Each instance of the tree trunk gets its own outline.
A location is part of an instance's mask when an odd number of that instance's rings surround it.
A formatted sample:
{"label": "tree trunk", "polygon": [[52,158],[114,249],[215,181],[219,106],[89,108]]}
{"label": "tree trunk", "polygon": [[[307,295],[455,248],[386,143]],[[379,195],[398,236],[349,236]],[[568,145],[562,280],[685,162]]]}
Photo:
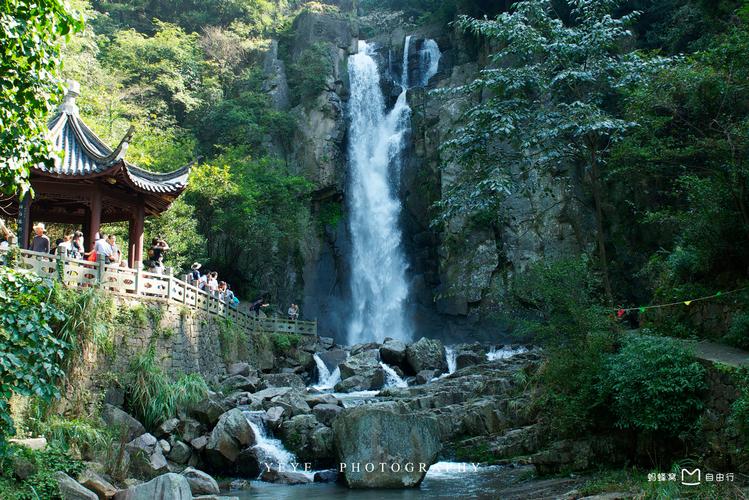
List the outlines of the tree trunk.
{"label": "tree trunk", "polygon": [[613,296],[608,269],[607,257],[605,245],[605,236],[603,224],[603,217],[601,189],[597,155],[596,148],[591,148],[591,183],[596,215],[596,237],[599,254],[600,266],[603,278],[603,282],[607,300],[609,305],[613,307]]}

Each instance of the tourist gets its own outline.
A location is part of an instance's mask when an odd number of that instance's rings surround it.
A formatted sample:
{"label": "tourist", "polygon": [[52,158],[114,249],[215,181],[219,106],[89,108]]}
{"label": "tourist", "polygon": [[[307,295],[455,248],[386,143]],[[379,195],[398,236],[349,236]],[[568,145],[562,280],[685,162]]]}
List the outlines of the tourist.
{"label": "tourist", "polygon": [[270,305],[268,303],[264,301],[264,297],[259,297],[257,300],[253,301],[253,302],[250,306],[250,311],[254,312],[256,317],[258,317],[262,308],[266,308]]}
{"label": "tourist", "polygon": [[160,237],[158,238],[153,238],[151,248],[149,251],[149,271],[162,275],[164,270],[163,261],[166,252],[169,248],[168,244]]}
{"label": "tourist", "polygon": [[85,252],[83,232],[79,231],[75,231],[72,238],[70,256],[76,259],[82,259]]}
{"label": "tourist", "polygon": [[218,287],[217,272],[213,271],[210,274],[207,280],[206,286],[206,290],[213,296],[217,296]]}
{"label": "tourist", "polygon": [[98,248],[103,248],[106,242],[99,232],[96,232],[94,236],[94,241],[92,244],[92,249],[88,252],[84,253],[86,259],[91,262],[96,262],[98,257]]}
{"label": "tourist", "polygon": [[203,290],[205,291],[206,289],[208,278],[210,274],[210,271],[206,271],[206,273],[200,276],[198,280],[197,285],[198,289]]}
{"label": "tourist", "polygon": [[105,254],[106,256],[106,262],[109,264],[118,264],[121,260],[121,250],[117,247],[116,242],[116,238],[114,234],[110,234],[107,239],[107,244],[110,250],[109,254]]}
{"label": "tourist", "polygon": [[226,303],[230,305],[230,307],[237,308],[239,301],[236,297],[231,289],[229,284],[227,282],[225,292],[225,297],[224,299]]}
{"label": "tourist", "polygon": [[287,311],[288,319],[291,320],[295,321],[298,319],[299,313],[299,308],[297,304],[293,303],[292,303],[288,309]]}
{"label": "tourist", "polygon": [[194,285],[195,286],[199,282],[201,275],[199,269],[201,268],[201,264],[197,262],[194,262],[191,267],[191,271],[189,275],[190,284]]}
{"label": "tourist", "polygon": [[217,294],[217,298],[222,301],[225,301],[225,297],[227,288],[227,283],[224,281],[220,281],[218,284]]}
{"label": "tourist", "polygon": [[64,236],[61,240],[58,240],[56,251],[56,255],[63,257],[70,257],[72,252],[72,243],[73,235],[69,234]]}
{"label": "tourist", "polygon": [[45,253],[45,254],[50,252],[50,241],[48,237],[45,233],[45,227],[43,223],[40,223],[33,226],[33,228],[35,235],[32,241],[31,250],[35,252]]}

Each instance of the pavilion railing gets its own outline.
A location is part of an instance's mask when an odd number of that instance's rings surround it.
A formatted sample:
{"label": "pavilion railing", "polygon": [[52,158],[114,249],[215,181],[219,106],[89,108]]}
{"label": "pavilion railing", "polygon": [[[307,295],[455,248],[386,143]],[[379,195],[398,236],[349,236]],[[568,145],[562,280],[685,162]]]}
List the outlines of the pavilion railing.
{"label": "pavilion railing", "polygon": [[259,317],[238,310],[217,297],[169,274],[159,274],[107,264],[102,260],[94,262],[20,249],[19,254],[14,261],[15,267],[30,270],[40,276],[60,281],[70,287],[91,287],[98,286],[102,289],[119,295],[145,298],[183,305],[227,318],[246,332],[290,333],[308,335],[317,335],[317,321],[290,320],[283,318]]}

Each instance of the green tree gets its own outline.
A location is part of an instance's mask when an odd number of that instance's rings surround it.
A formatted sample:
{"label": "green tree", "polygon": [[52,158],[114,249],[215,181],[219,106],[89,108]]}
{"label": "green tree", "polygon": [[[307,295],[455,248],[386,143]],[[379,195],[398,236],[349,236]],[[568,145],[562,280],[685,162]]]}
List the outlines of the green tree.
{"label": "green tree", "polygon": [[462,174],[443,202],[443,220],[458,214],[496,208],[498,201],[514,182],[509,173],[514,165],[523,174],[532,169],[547,168],[559,172],[568,171],[571,164],[583,167],[582,177],[590,188],[594,205],[599,264],[607,297],[610,303],[613,295],[609,276],[604,225],[604,192],[603,177],[611,147],[636,125],[633,121],[618,118],[610,102],[621,88],[641,78],[650,65],[635,53],[625,49],[631,34],[627,27],[635,19],[632,14],[617,18],[611,15],[618,2],[614,0],[577,0],[566,2],[570,9],[569,21],[564,22],[555,15],[550,0],[527,0],[516,3],[509,12],[501,14],[494,20],[461,17],[457,23],[461,29],[485,38],[500,47],[491,57],[491,66],[482,71],[479,79],[456,90],[469,93],[481,91],[490,96],[466,112],[463,126],[445,147],[450,159],[464,166]]}
{"label": "green tree", "polygon": [[12,194],[18,191],[25,193],[30,188],[28,178],[30,165],[42,162],[52,164],[50,147],[46,139],[46,119],[53,103],[62,93],[59,77],[61,39],[71,33],[81,29],[83,24],[62,0],[5,0],[0,6],[0,193]]}
{"label": "green tree", "polygon": [[[618,177],[640,179],[653,190],[650,197],[637,206],[641,230],[649,225],[658,229],[659,238],[652,243],[654,254],[648,269],[661,299],[670,299],[691,292],[681,289],[681,285],[702,282],[720,282],[733,284],[744,275],[749,261],[746,250],[749,238],[749,105],[744,97],[749,91],[749,64],[743,55],[749,51],[749,30],[744,22],[711,39],[710,48],[682,59],[676,64],[647,79],[628,92],[624,107],[629,119],[638,121],[642,126],[613,149],[612,164]],[[631,189],[624,193],[633,199],[637,198]]]}

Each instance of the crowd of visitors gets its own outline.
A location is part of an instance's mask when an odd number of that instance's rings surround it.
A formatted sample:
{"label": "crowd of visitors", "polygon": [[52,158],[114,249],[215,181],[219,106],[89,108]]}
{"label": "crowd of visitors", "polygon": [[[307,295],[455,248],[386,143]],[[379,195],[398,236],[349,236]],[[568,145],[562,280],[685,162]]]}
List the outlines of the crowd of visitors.
{"label": "crowd of visitors", "polygon": [[[53,254],[76,259],[85,259],[94,263],[102,256],[106,263],[127,267],[127,262],[117,244],[116,235],[96,233],[95,239],[89,251],[85,251],[84,235],[80,230],[64,234],[62,238],[57,239],[52,247],[43,222],[33,225],[34,236],[31,243],[31,251]],[[218,280],[218,273],[214,271],[201,272],[201,263],[194,262],[187,277],[189,282],[193,285],[234,308],[239,307],[239,300],[227,282]],[[170,247],[163,238],[157,237],[152,240],[144,266],[149,272],[164,274],[164,259]],[[13,240],[13,235],[0,218],[0,250],[8,249]],[[269,304],[264,296],[260,296],[249,304],[249,310],[257,317],[263,309],[268,308]],[[287,319],[295,321],[299,319],[299,305],[292,302],[287,311]]]}
{"label": "crowd of visitors", "polygon": [[190,283],[198,288],[207,292],[212,296],[217,298],[223,301],[233,308],[237,308],[239,304],[239,300],[234,294],[230,286],[227,282],[218,280],[218,273],[215,271],[207,271],[202,274],[200,270],[202,266],[199,262],[192,263],[190,274],[188,276]]}

